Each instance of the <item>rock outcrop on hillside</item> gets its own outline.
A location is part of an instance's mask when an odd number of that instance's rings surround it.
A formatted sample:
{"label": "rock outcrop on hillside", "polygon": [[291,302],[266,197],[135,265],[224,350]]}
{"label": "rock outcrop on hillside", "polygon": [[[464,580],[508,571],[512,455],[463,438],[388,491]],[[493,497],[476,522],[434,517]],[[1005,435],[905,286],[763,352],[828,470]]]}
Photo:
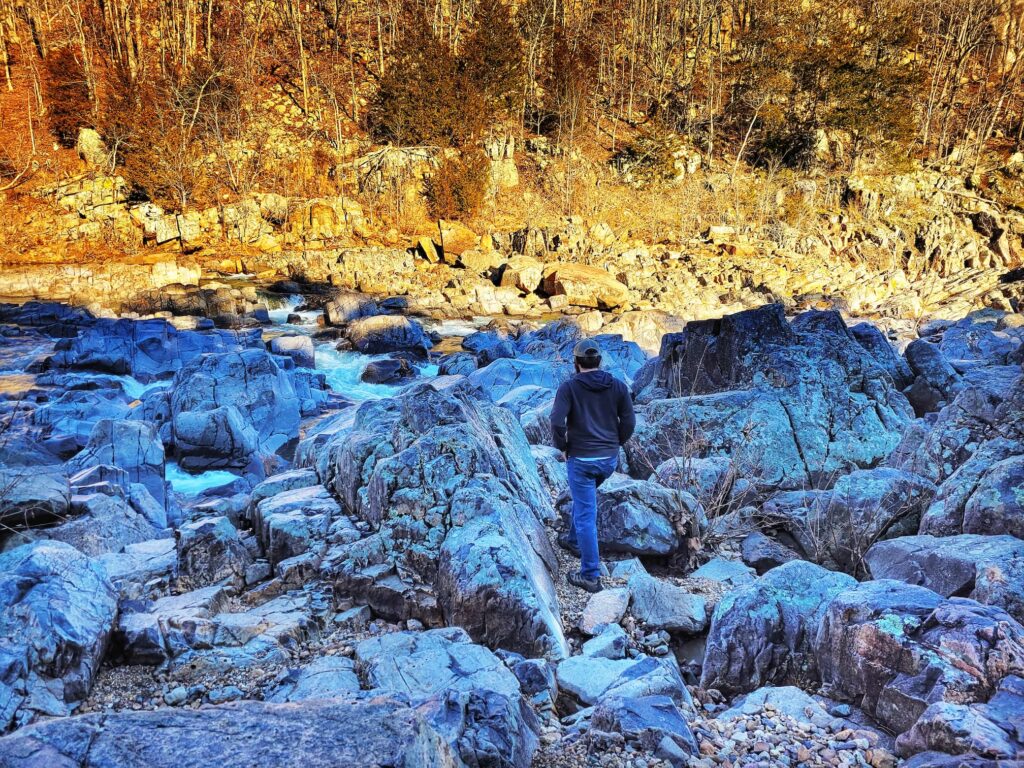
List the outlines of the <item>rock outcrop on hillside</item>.
{"label": "rock outcrop on hillside", "polygon": [[[443,221],[401,243],[395,232],[374,231],[360,203],[344,195],[289,199],[275,192],[252,194],[205,209],[176,213],[133,200],[123,177],[89,173],[40,188],[37,195],[53,207],[26,222],[41,245],[11,256],[0,279],[0,295],[19,300],[45,298],[92,305],[116,311],[201,313],[211,317],[246,316],[257,302],[221,279],[226,275],[257,274],[271,279],[326,284],[376,295],[408,295],[410,307],[439,316],[503,314],[532,317],[569,308],[657,311],[689,319],[706,319],[781,299],[792,310],[839,304],[855,315],[917,318],[935,311],[955,320],[984,305],[1007,311],[1019,308],[1023,221],[1015,208],[988,199],[964,178],[922,169],[902,175],[844,178],[841,211],[817,211],[797,228],[780,219],[767,231],[751,226],[712,226],[702,235],[645,244],[624,228],[616,232],[607,223],[570,215],[547,226],[477,233],[457,222]],[[373,169],[359,187],[371,194],[403,188],[417,198],[433,164],[428,151],[385,148],[357,161]],[[121,258],[82,257],[77,245],[111,238],[131,254]],[[803,179],[778,190],[780,207],[789,199],[815,200],[818,181]],[[515,162],[496,149],[492,167],[502,179]],[[404,170],[387,182],[371,183],[392,161]],[[639,328],[632,338],[653,351],[658,340]],[[711,172],[705,181],[713,191],[728,182]]]}

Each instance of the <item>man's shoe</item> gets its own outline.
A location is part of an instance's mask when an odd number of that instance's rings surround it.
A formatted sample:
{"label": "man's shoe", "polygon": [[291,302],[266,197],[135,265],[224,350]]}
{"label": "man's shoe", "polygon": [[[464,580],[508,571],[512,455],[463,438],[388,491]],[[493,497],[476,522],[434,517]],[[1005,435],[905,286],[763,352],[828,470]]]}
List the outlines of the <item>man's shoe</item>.
{"label": "man's shoe", "polygon": [[580,556],[580,550],[573,536],[572,539],[567,532],[558,535],[557,542],[560,546],[578,557]]}
{"label": "man's shoe", "polygon": [[602,591],[603,587],[600,578],[588,579],[583,577],[579,571],[569,572],[567,576],[568,582],[573,585],[590,593],[596,593]]}

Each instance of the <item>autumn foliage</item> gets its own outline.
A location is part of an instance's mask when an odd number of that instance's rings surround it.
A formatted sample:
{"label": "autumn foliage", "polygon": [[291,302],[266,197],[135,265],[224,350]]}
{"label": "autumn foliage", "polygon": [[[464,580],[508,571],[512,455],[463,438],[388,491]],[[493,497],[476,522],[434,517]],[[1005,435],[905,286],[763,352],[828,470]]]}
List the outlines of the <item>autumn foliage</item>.
{"label": "autumn foliage", "polygon": [[[180,209],[202,199],[258,187],[268,166],[259,156],[274,134],[288,133],[310,149],[287,162],[334,174],[354,141],[438,150],[474,150],[494,136],[545,137],[567,158],[581,145],[604,148],[606,160],[631,152],[642,158],[678,139],[710,160],[802,167],[825,163],[846,171],[861,162],[898,157],[977,164],[986,147],[1020,147],[1024,141],[1024,0],[596,0],[577,4],[550,0],[310,0],[87,0],[55,5],[38,0],[0,0],[0,77],[8,103],[31,114],[26,124],[47,123],[55,139],[70,147],[82,125],[98,127],[119,166],[143,195]],[[843,151],[821,153],[825,144]]]}
{"label": "autumn foliage", "polygon": [[483,202],[487,191],[488,175],[488,160],[480,150],[471,150],[460,154],[447,154],[442,157],[433,173],[426,179],[426,191],[430,215],[436,219],[463,219],[475,215]]}
{"label": "autumn foliage", "polygon": [[50,130],[63,146],[73,147],[76,141],[79,127],[92,125],[92,104],[84,68],[72,47],[64,47],[53,51],[45,58],[47,109],[47,114]]}

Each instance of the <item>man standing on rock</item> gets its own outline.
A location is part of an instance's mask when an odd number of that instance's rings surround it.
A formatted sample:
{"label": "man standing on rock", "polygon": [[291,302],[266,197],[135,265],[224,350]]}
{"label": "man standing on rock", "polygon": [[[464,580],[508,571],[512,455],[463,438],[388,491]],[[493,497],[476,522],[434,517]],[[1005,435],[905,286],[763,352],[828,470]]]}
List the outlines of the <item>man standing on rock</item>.
{"label": "man standing on rock", "polygon": [[583,340],[574,347],[575,375],[558,388],[551,416],[552,430],[555,444],[567,457],[568,482],[573,502],[572,516],[569,531],[558,539],[561,545],[580,554],[581,568],[567,577],[570,583],[589,592],[599,592],[601,588],[597,525],[597,488],[617,469],[619,448],[634,434],[635,418],[631,397],[627,385],[601,369],[601,352],[599,347],[593,340]]}

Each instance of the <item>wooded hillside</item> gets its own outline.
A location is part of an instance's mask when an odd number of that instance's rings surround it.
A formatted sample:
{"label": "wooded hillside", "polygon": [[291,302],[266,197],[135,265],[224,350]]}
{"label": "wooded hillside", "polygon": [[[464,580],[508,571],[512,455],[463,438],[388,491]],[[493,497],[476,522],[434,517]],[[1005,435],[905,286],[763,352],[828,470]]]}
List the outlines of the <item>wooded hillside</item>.
{"label": "wooded hillside", "polygon": [[804,167],[823,162],[847,170],[862,162],[944,157],[972,171],[987,147],[1020,147],[1024,133],[1024,2],[1013,0],[608,0],[575,3],[562,0],[357,0],[0,0],[0,188],[17,186],[41,166],[50,138],[73,147],[80,127],[93,127],[103,136],[111,163],[144,196],[175,208],[280,183],[281,134],[302,140],[302,163],[327,173],[360,142],[461,149],[432,205],[448,211],[472,207],[481,141],[493,136],[541,137],[563,156],[591,147],[641,181],[658,180],[680,146],[690,147],[709,163]]}

